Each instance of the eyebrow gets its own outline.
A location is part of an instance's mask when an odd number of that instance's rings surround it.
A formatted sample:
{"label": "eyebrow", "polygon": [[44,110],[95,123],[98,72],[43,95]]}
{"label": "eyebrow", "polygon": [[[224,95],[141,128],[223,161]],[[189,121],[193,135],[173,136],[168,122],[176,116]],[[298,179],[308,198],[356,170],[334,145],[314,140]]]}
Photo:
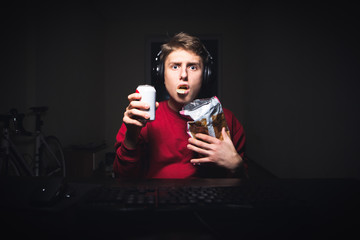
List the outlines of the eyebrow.
{"label": "eyebrow", "polygon": [[[186,65],[199,65],[200,67],[201,63],[199,62],[187,62]],[[170,61],[169,64],[180,64],[183,62],[179,61]]]}

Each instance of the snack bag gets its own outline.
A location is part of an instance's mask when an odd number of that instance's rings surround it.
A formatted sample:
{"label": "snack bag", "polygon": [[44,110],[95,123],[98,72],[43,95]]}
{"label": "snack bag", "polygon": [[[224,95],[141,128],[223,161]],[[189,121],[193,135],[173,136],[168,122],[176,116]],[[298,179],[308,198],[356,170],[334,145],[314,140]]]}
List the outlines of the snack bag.
{"label": "snack bag", "polygon": [[217,138],[223,140],[221,132],[223,127],[225,127],[227,133],[230,137],[230,134],[225,118],[222,107],[220,102],[216,96],[205,99],[197,99],[191,102],[184,106],[180,112],[181,115],[189,116],[193,121],[188,121],[187,124],[188,133],[190,136],[195,138],[195,133],[203,133]]}

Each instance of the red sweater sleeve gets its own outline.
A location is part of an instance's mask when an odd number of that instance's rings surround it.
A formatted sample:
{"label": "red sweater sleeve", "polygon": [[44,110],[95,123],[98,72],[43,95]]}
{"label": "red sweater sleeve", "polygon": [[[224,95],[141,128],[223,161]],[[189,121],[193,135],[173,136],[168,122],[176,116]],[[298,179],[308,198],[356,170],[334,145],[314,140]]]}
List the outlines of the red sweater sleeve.
{"label": "red sweater sleeve", "polygon": [[248,173],[248,163],[247,158],[245,152],[245,132],[243,126],[233,114],[230,110],[224,108],[223,110],[225,115],[226,120],[229,127],[230,131],[231,138],[235,148],[240,156],[242,157],[243,161],[243,168],[239,174],[239,172],[235,175],[239,175],[241,177],[247,177]]}
{"label": "red sweater sleeve", "polygon": [[138,143],[136,149],[130,149],[125,146],[124,142],[126,130],[126,125],[123,123],[116,137],[116,141],[115,145],[116,155],[115,160],[113,164],[113,170],[116,176],[116,177],[131,178],[137,178],[142,177],[143,164],[142,161],[142,154],[141,154],[144,150],[145,146],[141,137],[140,138]]}

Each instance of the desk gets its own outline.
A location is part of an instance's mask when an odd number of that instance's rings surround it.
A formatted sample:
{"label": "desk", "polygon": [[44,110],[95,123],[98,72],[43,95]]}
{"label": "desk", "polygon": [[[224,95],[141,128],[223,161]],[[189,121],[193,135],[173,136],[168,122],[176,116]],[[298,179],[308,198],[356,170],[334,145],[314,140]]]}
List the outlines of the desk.
{"label": "desk", "polygon": [[[34,178],[8,178],[0,180],[0,187],[2,199],[0,203],[2,234],[7,236],[22,237],[70,239],[107,239],[112,238],[127,239],[234,239],[257,239],[324,239],[337,237],[341,239],[359,238],[358,204],[360,199],[360,185],[357,180],[343,179],[280,179],[268,181],[246,182],[236,179],[198,179],[176,180],[123,181],[115,180],[97,181],[92,179],[66,180],[66,184],[71,190],[71,197],[48,206],[35,206],[29,203],[34,186],[48,179]],[[122,212],[82,211],[79,202],[86,197],[86,193],[97,187],[104,185],[111,186],[220,186],[237,186],[241,187],[245,184],[281,189],[292,189],[294,193],[298,192],[297,199],[307,204],[290,207],[269,205],[251,208],[206,210],[202,209],[185,211],[136,211]]]}

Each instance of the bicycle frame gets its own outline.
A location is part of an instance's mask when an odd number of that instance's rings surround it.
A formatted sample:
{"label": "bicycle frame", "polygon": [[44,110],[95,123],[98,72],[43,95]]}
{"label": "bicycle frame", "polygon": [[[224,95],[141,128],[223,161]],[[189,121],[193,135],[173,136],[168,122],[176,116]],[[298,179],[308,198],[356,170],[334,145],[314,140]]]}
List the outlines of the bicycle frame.
{"label": "bicycle frame", "polygon": [[[35,158],[34,160],[35,166],[34,168],[35,176],[39,176],[40,174],[40,149],[42,145],[43,144],[47,149],[51,156],[56,162],[59,166],[61,166],[61,162],[60,164],[59,160],[55,154],[49,146],[45,139],[44,135],[39,131],[36,132],[35,143]],[[49,175],[53,174],[53,173],[58,171],[58,169],[57,169],[52,172],[49,173]]]}
{"label": "bicycle frame", "polygon": [[39,176],[40,172],[40,154],[41,138],[42,135],[41,134],[38,130],[36,133],[35,142],[35,151],[34,166],[35,176]]}
{"label": "bicycle frame", "polygon": [[10,159],[10,152],[14,153],[16,155],[14,155],[22,166],[21,166],[26,172],[28,174],[31,176],[35,176],[34,175],[33,171],[32,171],[22,155],[18,150],[16,146],[12,141],[10,138],[8,129],[6,128],[4,128],[3,132],[2,145],[1,147],[5,149],[5,158],[6,164],[5,162],[6,172]]}
{"label": "bicycle frame", "polygon": [[[16,109],[11,109],[11,115],[0,115],[1,122],[4,122],[3,130],[1,136],[1,160],[2,160],[0,168],[1,170],[1,174],[9,175],[9,169],[13,169],[16,175],[24,174],[32,176],[37,176],[44,175],[49,176],[61,171],[65,177],[65,163],[63,154],[59,140],[55,136],[46,137],[41,130],[43,123],[40,116],[43,112],[47,111],[47,107],[33,107],[32,109],[36,115],[35,133],[28,132],[22,128],[22,120],[25,114],[19,114]],[[16,122],[15,127],[14,126],[16,135],[32,136],[34,147],[33,157],[31,162],[27,161],[23,155],[12,140],[10,135],[9,128],[11,122]]]}

